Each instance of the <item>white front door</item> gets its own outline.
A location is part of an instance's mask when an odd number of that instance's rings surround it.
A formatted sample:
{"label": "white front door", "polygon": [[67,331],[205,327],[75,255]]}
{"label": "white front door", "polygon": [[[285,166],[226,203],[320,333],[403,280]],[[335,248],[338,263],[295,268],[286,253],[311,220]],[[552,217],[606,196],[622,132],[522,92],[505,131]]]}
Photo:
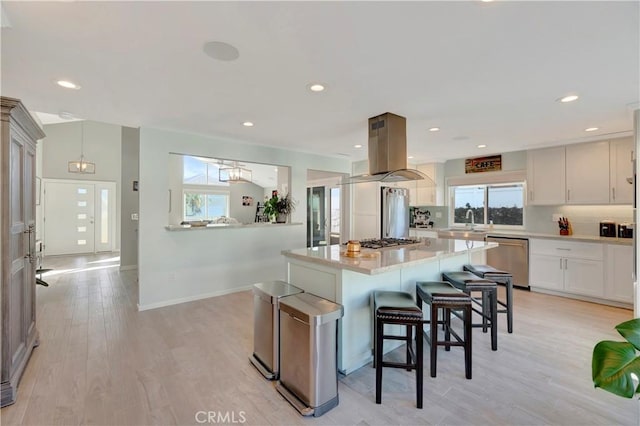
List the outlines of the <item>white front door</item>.
{"label": "white front door", "polygon": [[44,241],[47,255],[61,255],[87,253],[112,250],[114,246],[115,204],[115,183],[110,182],[52,181],[45,180],[44,187]]}

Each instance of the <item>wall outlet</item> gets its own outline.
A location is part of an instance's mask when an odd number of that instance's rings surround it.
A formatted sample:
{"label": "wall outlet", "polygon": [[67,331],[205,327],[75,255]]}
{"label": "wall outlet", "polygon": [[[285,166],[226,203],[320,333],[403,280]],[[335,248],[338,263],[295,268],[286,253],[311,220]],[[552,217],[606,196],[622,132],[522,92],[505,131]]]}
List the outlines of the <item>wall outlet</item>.
{"label": "wall outlet", "polygon": [[554,222],[558,222],[562,216],[561,214],[554,214],[556,213],[552,214],[552,221]]}
{"label": "wall outlet", "polygon": [[442,218],[442,212],[435,212],[435,218],[439,219]]}
{"label": "wall outlet", "polygon": [[131,215],[131,219],[132,221],[136,221],[139,220],[139,216],[138,213],[132,213]]}

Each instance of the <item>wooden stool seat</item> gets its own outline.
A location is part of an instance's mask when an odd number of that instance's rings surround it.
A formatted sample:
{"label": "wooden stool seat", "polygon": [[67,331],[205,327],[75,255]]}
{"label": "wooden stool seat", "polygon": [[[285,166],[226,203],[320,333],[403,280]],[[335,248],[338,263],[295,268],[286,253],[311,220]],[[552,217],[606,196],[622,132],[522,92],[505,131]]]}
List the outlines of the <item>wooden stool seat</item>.
{"label": "wooden stool seat", "polygon": [[[416,304],[411,294],[405,292],[391,291],[374,291],[372,295],[372,301],[374,316],[375,331],[374,336],[374,359],[373,364],[376,369],[376,404],[381,404],[382,372],[383,367],[403,368],[409,371],[416,369],[416,392],[417,408],[423,408],[423,351],[422,338],[423,332],[422,311]],[[406,341],[406,362],[402,363],[383,361],[383,344],[385,339]],[[384,324],[394,324],[406,326],[406,336],[390,335],[384,334]],[[412,346],[413,336],[413,327],[416,327],[415,352]]]}

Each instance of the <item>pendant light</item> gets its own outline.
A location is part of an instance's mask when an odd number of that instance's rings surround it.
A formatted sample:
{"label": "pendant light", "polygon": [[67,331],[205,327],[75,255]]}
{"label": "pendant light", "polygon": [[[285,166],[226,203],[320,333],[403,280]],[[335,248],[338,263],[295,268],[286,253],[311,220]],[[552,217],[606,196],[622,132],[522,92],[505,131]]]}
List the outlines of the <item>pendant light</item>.
{"label": "pendant light", "polygon": [[84,145],[84,119],[81,123],[81,151],[80,160],[70,161],[68,163],[68,172],[70,173],[91,174],[95,174],[95,163],[91,162],[85,160],[83,151]]}
{"label": "pendant light", "polygon": [[237,162],[234,162],[232,167],[221,167],[219,170],[219,182],[240,183],[252,183],[252,172],[249,170],[238,166]]}

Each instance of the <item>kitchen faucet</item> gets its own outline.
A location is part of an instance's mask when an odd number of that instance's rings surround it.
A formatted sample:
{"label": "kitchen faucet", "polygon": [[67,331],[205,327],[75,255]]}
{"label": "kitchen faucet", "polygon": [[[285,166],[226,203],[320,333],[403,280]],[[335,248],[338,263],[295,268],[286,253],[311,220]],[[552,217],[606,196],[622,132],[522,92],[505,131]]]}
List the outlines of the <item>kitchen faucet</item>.
{"label": "kitchen faucet", "polygon": [[466,213],[466,219],[469,219],[470,214],[471,216],[471,224],[469,225],[467,222],[467,226],[470,226],[470,228],[473,229],[475,225],[474,213],[472,209],[468,209]]}

